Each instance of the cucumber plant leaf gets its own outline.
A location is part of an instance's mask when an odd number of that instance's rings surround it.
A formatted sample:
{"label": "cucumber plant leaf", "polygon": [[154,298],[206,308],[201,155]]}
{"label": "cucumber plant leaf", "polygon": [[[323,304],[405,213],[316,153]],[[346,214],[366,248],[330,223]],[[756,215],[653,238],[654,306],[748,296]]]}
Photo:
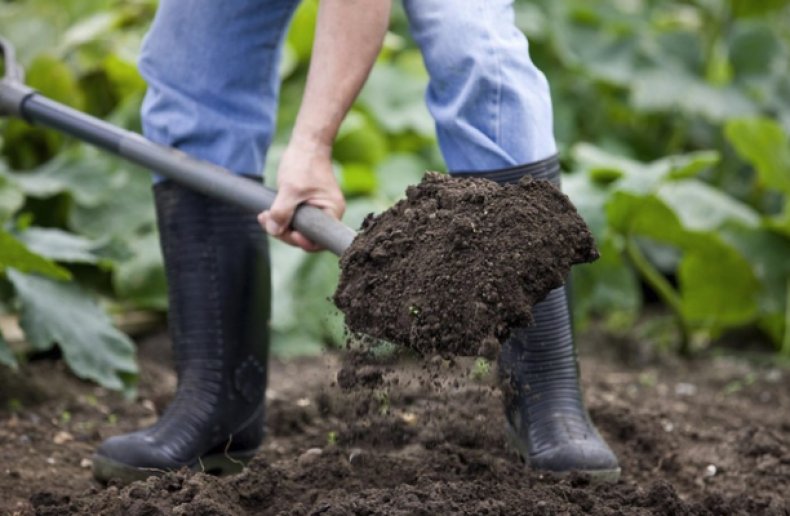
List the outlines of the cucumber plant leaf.
{"label": "cucumber plant leaf", "polygon": [[88,293],[76,284],[59,282],[39,276],[27,274],[11,269],[8,276],[17,294],[21,308],[20,324],[31,347],[37,350],[48,350],[55,345],[59,346],[69,367],[81,378],[92,380],[107,388],[131,392],[138,372],[135,356],[135,348],[129,338],[113,326],[111,320]]}
{"label": "cucumber plant leaf", "polygon": [[30,272],[37,273],[57,279],[62,280],[66,280],[71,278],[69,271],[59,266],[55,263],[40,255],[30,251],[25,245],[10,234],[0,228],[0,272],[9,268],[13,268],[23,272]]}

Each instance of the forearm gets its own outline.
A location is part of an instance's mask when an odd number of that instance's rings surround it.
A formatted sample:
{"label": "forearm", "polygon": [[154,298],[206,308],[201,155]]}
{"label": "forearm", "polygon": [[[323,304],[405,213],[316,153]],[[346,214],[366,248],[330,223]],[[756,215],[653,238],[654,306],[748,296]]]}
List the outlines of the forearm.
{"label": "forearm", "polygon": [[315,145],[329,149],[343,120],[365,81],[376,59],[388,27],[391,0],[321,0],[319,10],[312,56],[306,87],[292,137],[302,144]]}

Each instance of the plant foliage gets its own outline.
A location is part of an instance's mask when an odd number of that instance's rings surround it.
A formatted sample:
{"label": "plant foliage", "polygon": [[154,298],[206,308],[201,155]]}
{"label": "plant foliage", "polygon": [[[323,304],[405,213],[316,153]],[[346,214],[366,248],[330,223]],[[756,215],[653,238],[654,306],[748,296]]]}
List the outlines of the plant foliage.
{"label": "plant foliage", "polygon": [[[594,315],[634,321],[645,305],[644,284],[674,313],[681,334],[680,349],[687,352],[732,328],[756,326],[784,353],[790,354],[790,43],[790,2],[734,0],[516,0],[517,25],[529,36],[531,55],[551,83],[555,112],[555,132],[567,170],[563,185],[593,229],[602,252],[600,261],[575,270],[575,315],[581,324]],[[57,344],[75,373],[113,388],[130,388],[136,371],[130,342],[114,330],[105,312],[135,308],[166,310],[166,296],[148,173],[65,137],[12,119],[0,124],[0,313],[19,311],[30,348],[10,348],[0,335],[0,363],[13,366],[27,349],[42,350]],[[52,98],[129,129],[139,130],[139,106],[146,87],[135,66],[142,37],[156,10],[156,0],[16,0],[0,4],[0,33],[15,44],[31,85]],[[423,97],[428,78],[400,6],[395,6],[390,33],[368,83],[342,127],[334,148],[335,169],[348,200],[347,223],[357,226],[367,213],[386,209],[429,169],[444,169]],[[274,351],[287,354],[311,352],[321,345],[341,343],[342,319],[328,301],[338,275],[334,256],[309,254],[273,243],[274,295]],[[317,12],[317,0],[302,1],[286,40],[280,72],[283,80],[278,128],[265,173],[270,184],[296,115],[308,67]]]}

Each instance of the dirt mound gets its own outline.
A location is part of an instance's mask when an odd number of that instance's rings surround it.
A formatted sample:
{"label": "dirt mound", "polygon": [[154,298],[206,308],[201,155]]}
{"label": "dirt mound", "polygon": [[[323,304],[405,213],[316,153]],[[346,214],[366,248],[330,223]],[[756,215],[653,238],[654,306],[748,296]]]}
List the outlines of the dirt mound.
{"label": "dirt mound", "polygon": [[430,172],[420,184],[408,188],[406,198],[382,214],[368,217],[356,239],[341,259],[341,278],[333,300],[346,316],[346,323],[352,331],[403,344],[423,354],[490,355],[509,333],[509,328],[525,326],[532,321],[532,306],[553,289],[562,285],[572,265],[595,260],[598,254],[588,228],[567,197],[549,183],[526,178],[517,184],[502,186],[485,179],[459,179]]}
{"label": "dirt mound", "polygon": [[581,475],[559,478],[532,473],[518,459],[505,441],[500,391],[495,386],[493,371],[481,377],[472,360],[458,359],[453,367],[436,362],[437,373],[425,374],[426,362],[368,363],[355,356],[353,373],[332,358],[274,365],[268,418],[269,436],[259,455],[241,475],[223,478],[186,472],[172,473],[122,488],[56,489],[57,477],[40,485],[22,514],[110,514],[137,515],[178,514],[202,515],[247,514],[683,514],[788,514],[790,503],[790,371],[753,367],[725,359],[632,371],[589,357],[585,362],[587,392],[592,415],[621,460],[624,477],[614,485],[594,485]]}

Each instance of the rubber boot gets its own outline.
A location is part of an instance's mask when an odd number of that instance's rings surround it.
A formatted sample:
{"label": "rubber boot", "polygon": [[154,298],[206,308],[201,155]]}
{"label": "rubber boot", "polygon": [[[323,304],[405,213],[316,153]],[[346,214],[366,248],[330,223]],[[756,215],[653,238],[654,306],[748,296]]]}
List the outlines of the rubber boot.
{"label": "rubber boot", "polygon": [[[575,471],[583,472],[600,481],[615,481],[621,476],[617,458],[595,428],[584,405],[579,380],[579,372],[566,287],[560,287],[550,292],[545,299],[534,307],[534,322],[532,326],[515,329],[502,348],[499,359],[499,371],[503,386],[508,435],[520,455],[532,469],[560,474]],[[502,184],[517,182],[526,175],[539,179],[549,180],[559,188],[560,168],[556,156],[533,164],[482,173],[463,174],[491,179]]]}
{"label": "rubber boot", "polygon": [[153,187],[161,241],[169,289],[169,323],[178,380],[175,398],[153,426],[131,433],[109,438],[100,445],[93,458],[93,475],[102,482],[117,479],[125,483],[184,467],[217,474],[237,472],[254,456],[264,436],[264,398],[266,383],[270,302],[270,286],[267,238],[252,214],[188,190],[167,180]]}

